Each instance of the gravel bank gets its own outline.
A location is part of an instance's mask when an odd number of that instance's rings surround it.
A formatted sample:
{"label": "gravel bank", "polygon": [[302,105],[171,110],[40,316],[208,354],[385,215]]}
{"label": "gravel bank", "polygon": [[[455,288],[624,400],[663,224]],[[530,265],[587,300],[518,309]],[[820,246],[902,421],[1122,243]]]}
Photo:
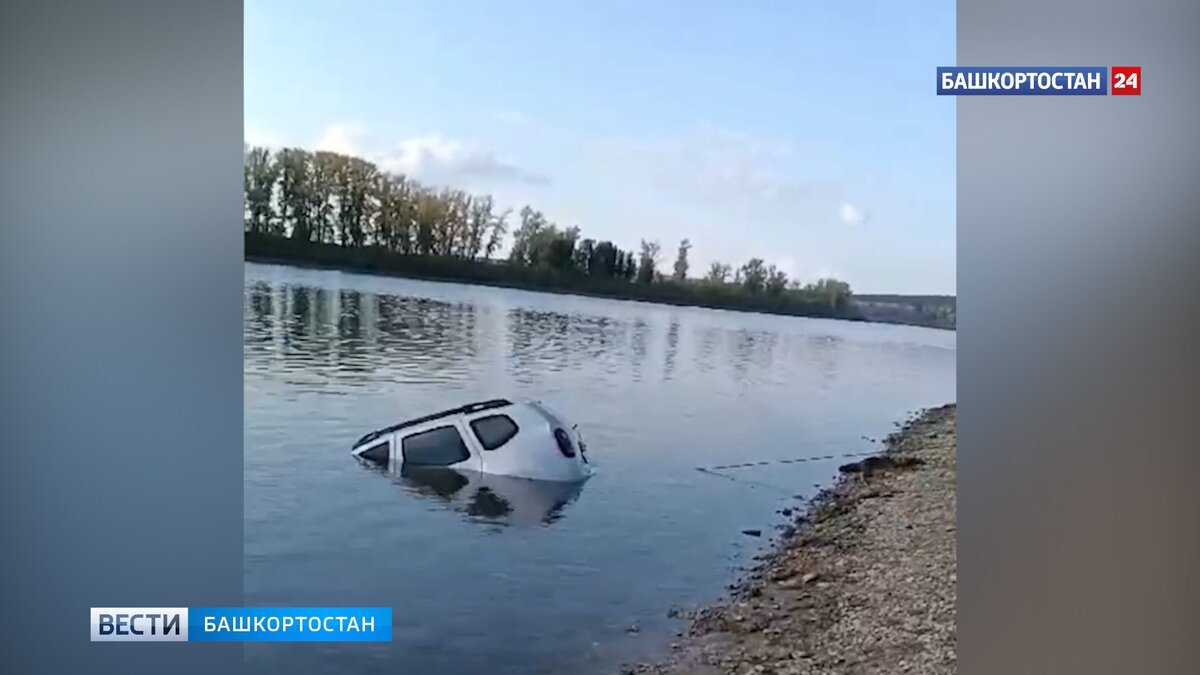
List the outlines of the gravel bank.
{"label": "gravel bank", "polygon": [[924,411],[887,439],[883,454],[841,467],[843,478],[796,521],[797,531],[761,557],[759,566],[720,603],[690,615],[690,630],[661,663],[640,665],[625,672],[700,675],[723,673],[789,675],[793,674],[954,673],[956,669],[956,458],[955,405]]}

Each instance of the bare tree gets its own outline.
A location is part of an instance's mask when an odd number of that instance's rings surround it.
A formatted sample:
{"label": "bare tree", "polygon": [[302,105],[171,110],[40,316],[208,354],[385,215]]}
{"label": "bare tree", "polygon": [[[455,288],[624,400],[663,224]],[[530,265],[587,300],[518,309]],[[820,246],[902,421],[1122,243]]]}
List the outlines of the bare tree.
{"label": "bare tree", "polygon": [[637,278],[640,283],[652,283],[656,277],[656,270],[658,262],[658,258],[661,248],[660,244],[656,241],[647,241],[643,239],[641,242],[641,253],[637,269]]}
{"label": "bare tree", "polygon": [[706,281],[715,284],[723,284],[728,281],[731,273],[731,269],[730,265],[718,262],[713,262],[710,266],[709,270],[705,277]]}
{"label": "bare tree", "polygon": [[681,241],[679,246],[676,260],[674,264],[674,270],[673,279],[678,282],[682,282],[686,280],[687,274],[689,267],[688,255],[691,245],[690,240],[686,238]]}

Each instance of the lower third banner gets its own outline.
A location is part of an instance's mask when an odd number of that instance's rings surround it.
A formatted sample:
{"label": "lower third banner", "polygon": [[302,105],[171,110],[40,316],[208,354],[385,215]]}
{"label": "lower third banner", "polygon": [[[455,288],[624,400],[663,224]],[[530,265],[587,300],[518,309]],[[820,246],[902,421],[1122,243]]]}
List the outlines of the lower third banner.
{"label": "lower third banner", "polygon": [[311,607],[244,608],[189,608],[187,619],[188,629],[188,641],[283,642],[386,642],[392,639],[392,608],[352,607],[325,608]]}

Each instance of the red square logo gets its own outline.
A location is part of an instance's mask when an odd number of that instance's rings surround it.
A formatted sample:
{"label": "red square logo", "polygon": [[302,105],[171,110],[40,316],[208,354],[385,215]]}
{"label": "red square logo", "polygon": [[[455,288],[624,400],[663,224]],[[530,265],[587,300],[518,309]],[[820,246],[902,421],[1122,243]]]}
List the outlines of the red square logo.
{"label": "red square logo", "polygon": [[1113,66],[1111,69],[1111,94],[1115,96],[1120,95],[1126,95],[1139,96],[1141,92],[1141,66]]}

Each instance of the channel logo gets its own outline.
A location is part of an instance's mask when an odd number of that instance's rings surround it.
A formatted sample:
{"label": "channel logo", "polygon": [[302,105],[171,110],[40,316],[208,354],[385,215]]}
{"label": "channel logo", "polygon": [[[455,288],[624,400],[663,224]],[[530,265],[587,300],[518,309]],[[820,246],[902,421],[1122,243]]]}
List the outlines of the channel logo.
{"label": "channel logo", "polygon": [[384,642],[392,640],[392,608],[352,607],[332,608],[322,607],[154,608],[150,607],[93,607],[91,611],[91,642]]}
{"label": "channel logo", "polygon": [[1111,95],[1141,96],[1141,66],[1115,66],[1111,68],[1098,66],[1054,67],[990,67],[971,66],[967,67],[937,67],[937,96],[994,95],[1108,96],[1111,88]]}
{"label": "channel logo", "polygon": [[188,608],[112,607],[92,607],[91,612],[91,642],[188,642]]}

